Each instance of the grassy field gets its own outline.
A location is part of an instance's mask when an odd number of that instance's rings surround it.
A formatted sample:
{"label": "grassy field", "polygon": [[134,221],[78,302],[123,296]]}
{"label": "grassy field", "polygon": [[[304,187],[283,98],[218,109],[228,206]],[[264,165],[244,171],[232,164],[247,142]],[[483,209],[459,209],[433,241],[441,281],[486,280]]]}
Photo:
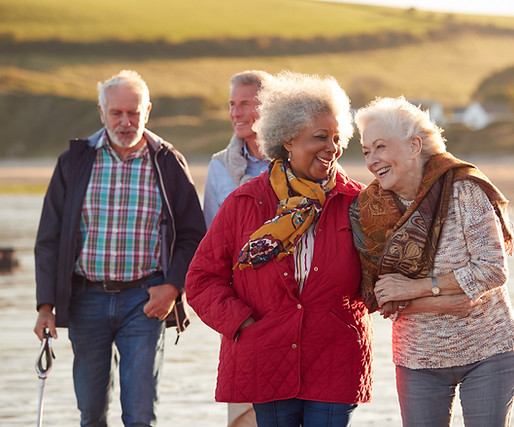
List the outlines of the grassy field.
{"label": "grassy field", "polygon": [[[448,18],[449,14],[420,11],[413,13],[403,9],[303,0],[224,0],[220,1],[206,0],[151,0],[144,2],[137,0],[89,0],[85,2],[61,0],[0,0],[0,26],[4,34],[10,34],[17,40],[39,40],[56,39],[88,42],[109,39],[134,40],[157,40],[162,39],[174,42],[196,39],[265,37],[298,38],[307,39],[319,36],[336,37],[340,35],[386,31],[422,33],[441,26]],[[514,28],[514,20],[509,18],[451,14],[453,19],[484,24],[492,23],[503,27]]]}
{"label": "grassy field", "polygon": [[[67,2],[60,0],[19,0],[15,2],[0,0],[0,122],[4,137],[0,141],[0,156],[54,155],[64,149],[69,138],[87,136],[100,126],[95,106],[96,83],[124,68],[136,69],[149,84],[154,105],[149,127],[171,141],[187,154],[207,155],[225,146],[231,133],[226,106],[229,76],[244,69],[264,69],[272,73],[287,69],[303,72],[334,75],[351,97],[354,107],[359,107],[377,95],[435,99],[449,108],[466,104],[480,83],[493,73],[514,65],[514,58],[508,54],[514,44],[514,18],[453,15],[389,8],[296,0],[224,1],[200,0],[155,0],[142,3],[134,0]],[[187,45],[193,40],[204,40],[206,45],[216,47],[216,55],[206,54],[199,42],[189,56],[168,54],[168,46]],[[254,40],[242,56],[230,51],[236,40]],[[272,49],[285,40],[285,52],[290,49],[292,53],[276,55]],[[348,48],[347,40],[357,40],[359,48]],[[123,44],[109,45],[108,40],[120,40]],[[454,32],[448,29],[448,24],[457,25]],[[335,39],[334,46],[323,50]]]}

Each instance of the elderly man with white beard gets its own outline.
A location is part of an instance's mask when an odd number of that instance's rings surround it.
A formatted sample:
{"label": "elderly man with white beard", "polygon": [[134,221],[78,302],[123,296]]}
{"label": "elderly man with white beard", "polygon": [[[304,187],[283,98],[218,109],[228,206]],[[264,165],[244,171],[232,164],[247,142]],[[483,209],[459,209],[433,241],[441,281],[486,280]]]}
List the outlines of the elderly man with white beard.
{"label": "elderly man with white beard", "polygon": [[163,360],[165,327],[175,326],[179,335],[189,323],[182,299],[185,276],[191,259],[205,232],[205,226],[199,201],[185,158],[173,146],[145,128],[151,109],[148,87],[139,74],[129,70],[124,70],[98,85],[98,107],[104,127],[86,140],[72,140],[68,150],[60,156],[45,197],[35,248],[38,317],[34,331],[41,340],[46,329],[53,338],[57,338],[57,327],[67,327],[74,354],[73,374],[78,407],[81,413],[81,425],[108,426],[108,404],[112,381],[114,344],[119,355],[120,398],[124,425],[153,426],[156,421],[155,409],[158,398],[158,385]]}

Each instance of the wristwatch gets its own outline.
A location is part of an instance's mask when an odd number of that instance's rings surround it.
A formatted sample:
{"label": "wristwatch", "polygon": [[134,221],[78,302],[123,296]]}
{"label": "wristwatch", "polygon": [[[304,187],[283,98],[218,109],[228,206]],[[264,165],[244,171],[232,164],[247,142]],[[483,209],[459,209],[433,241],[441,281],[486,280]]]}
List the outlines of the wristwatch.
{"label": "wristwatch", "polygon": [[433,297],[434,296],[438,296],[440,293],[440,289],[438,286],[436,278],[434,276],[430,279],[432,279],[432,289],[431,289]]}

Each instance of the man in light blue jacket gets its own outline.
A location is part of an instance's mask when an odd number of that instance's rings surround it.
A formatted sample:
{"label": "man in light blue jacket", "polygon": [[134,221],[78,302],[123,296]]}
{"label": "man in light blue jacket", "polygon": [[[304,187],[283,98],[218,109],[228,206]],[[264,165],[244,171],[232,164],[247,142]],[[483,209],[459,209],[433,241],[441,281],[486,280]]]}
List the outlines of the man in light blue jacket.
{"label": "man in light blue jacket", "polygon": [[237,187],[266,170],[270,161],[259,150],[256,142],[257,136],[253,130],[252,125],[258,117],[258,103],[256,96],[264,80],[271,77],[267,72],[256,70],[249,70],[234,75],[230,81],[230,95],[229,104],[231,121],[234,133],[228,146],[223,150],[213,155],[212,159],[209,165],[206,180],[204,202],[204,216],[207,227],[211,223],[224,200]]}
{"label": "man in light blue jacket", "polygon": [[[214,154],[208,168],[204,197],[204,212],[205,224],[209,227],[222,203],[229,194],[239,186],[266,170],[269,164],[269,159],[259,151],[256,141],[257,136],[252,127],[258,116],[258,107],[257,94],[261,87],[264,80],[271,77],[267,72],[256,70],[248,70],[234,75],[230,81],[229,112],[234,133],[228,146],[220,152]],[[257,427],[255,414],[251,404],[238,404],[230,403],[228,407],[228,427]]]}

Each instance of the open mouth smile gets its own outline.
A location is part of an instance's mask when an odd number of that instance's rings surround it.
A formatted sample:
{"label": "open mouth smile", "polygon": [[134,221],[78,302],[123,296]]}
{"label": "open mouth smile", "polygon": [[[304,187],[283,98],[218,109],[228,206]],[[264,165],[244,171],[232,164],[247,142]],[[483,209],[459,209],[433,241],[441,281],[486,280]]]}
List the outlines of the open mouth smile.
{"label": "open mouth smile", "polygon": [[324,159],[320,157],[316,157],[317,160],[321,162],[324,166],[328,168],[331,165],[332,161],[331,159],[327,160],[328,159]]}
{"label": "open mouth smile", "polygon": [[386,174],[386,173],[390,171],[391,168],[389,167],[384,167],[382,168],[377,171],[376,172],[377,175],[381,177]]}

